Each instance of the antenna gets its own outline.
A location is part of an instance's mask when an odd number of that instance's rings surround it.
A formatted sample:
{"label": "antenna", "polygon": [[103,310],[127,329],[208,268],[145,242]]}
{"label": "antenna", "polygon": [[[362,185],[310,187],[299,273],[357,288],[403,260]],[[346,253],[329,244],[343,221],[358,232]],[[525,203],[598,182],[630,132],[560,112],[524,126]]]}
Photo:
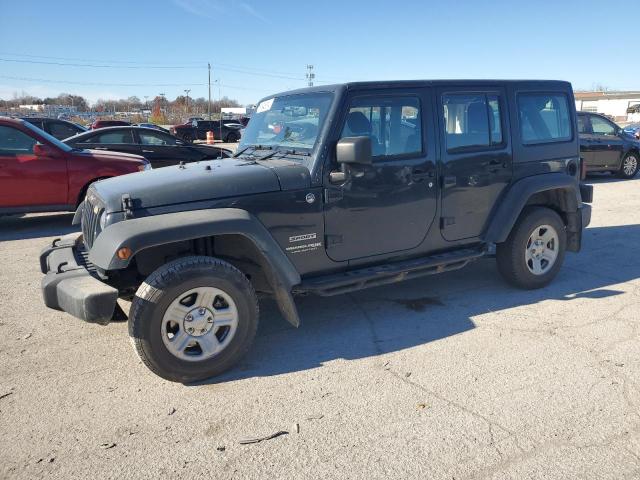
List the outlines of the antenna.
{"label": "antenna", "polygon": [[315,75],[313,72],[314,66],[310,64],[307,64],[306,67],[307,70],[306,77],[308,81],[308,86],[311,87],[314,85],[313,81],[315,77]]}

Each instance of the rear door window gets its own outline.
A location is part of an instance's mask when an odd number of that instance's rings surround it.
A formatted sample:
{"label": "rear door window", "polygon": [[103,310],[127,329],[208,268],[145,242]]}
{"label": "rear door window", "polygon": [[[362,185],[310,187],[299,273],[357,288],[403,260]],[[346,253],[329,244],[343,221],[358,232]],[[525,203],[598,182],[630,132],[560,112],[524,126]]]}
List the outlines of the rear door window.
{"label": "rear door window", "polygon": [[568,141],[572,139],[572,123],[570,117],[570,111],[567,96],[563,94],[531,93],[520,93],[517,98],[518,111],[522,142],[526,145],[531,144],[547,143]]}
{"label": "rear door window", "polygon": [[446,143],[448,151],[454,151],[458,149],[480,149],[502,144],[502,125],[499,96],[495,94],[473,93],[465,93],[463,94],[445,94],[442,98]]}
{"label": "rear door window", "polygon": [[578,133],[581,134],[591,134],[589,120],[588,116],[584,115],[578,115],[577,118]]}

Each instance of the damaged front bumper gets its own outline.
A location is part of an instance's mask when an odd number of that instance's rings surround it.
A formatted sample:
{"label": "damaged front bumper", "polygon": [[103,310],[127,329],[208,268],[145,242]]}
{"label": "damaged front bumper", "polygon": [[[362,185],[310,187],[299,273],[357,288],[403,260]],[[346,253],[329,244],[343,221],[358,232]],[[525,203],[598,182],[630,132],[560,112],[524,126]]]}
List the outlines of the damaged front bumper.
{"label": "damaged front bumper", "polygon": [[92,323],[107,324],[113,318],[117,303],[118,290],[101,281],[96,269],[88,260],[81,233],[74,233],[54,240],[40,253],[40,267],[45,276],[42,280],[41,285],[45,305],[50,308],[66,312],[78,318]]}

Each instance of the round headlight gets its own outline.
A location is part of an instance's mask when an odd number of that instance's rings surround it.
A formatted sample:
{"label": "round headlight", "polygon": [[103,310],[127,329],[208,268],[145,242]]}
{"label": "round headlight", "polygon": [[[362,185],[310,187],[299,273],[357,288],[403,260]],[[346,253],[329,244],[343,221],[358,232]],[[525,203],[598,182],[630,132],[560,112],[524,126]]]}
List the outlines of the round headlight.
{"label": "round headlight", "polygon": [[99,222],[101,230],[103,230],[106,228],[107,224],[107,216],[106,212],[103,211],[100,217]]}

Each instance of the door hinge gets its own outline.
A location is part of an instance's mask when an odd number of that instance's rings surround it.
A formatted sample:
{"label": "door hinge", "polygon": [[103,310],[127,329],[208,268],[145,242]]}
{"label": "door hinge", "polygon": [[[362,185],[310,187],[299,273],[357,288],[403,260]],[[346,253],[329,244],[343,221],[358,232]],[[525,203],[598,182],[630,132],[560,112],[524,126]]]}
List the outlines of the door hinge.
{"label": "door hinge", "polygon": [[343,243],[343,236],[341,235],[331,235],[327,234],[326,236],[325,234],[325,248],[330,248],[334,246],[339,245]]}
{"label": "door hinge", "polygon": [[440,222],[440,228],[443,229],[448,226],[455,225],[455,217],[441,217]]}
{"label": "door hinge", "polygon": [[123,194],[121,198],[121,203],[124,214],[125,219],[128,219],[133,218],[133,202],[129,194]]}

